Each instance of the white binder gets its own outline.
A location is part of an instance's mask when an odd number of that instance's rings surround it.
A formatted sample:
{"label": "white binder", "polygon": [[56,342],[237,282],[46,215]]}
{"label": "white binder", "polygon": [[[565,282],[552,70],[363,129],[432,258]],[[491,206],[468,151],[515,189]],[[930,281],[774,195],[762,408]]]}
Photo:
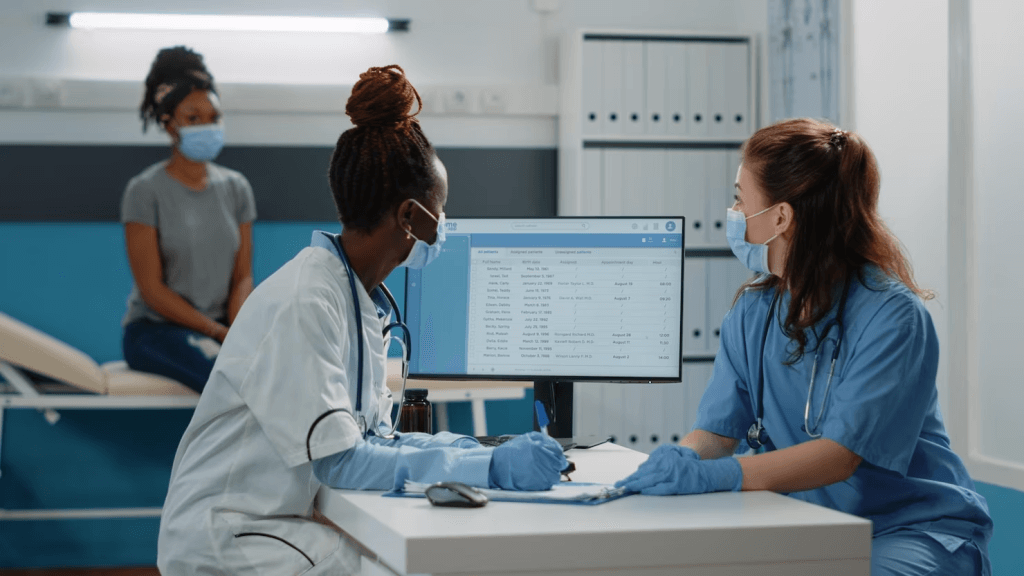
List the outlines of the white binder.
{"label": "white binder", "polygon": [[685,243],[687,247],[702,247],[707,246],[706,206],[704,152],[699,150],[675,149],[667,152],[667,187],[669,191],[666,196],[666,210],[671,214],[682,214],[686,219]]}
{"label": "white binder", "polygon": [[581,134],[586,135],[595,135],[600,133],[602,128],[603,70],[603,41],[583,40],[582,45],[582,62],[581,105]]}
{"label": "white binder", "polygon": [[666,212],[666,153],[665,149],[652,148],[637,150],[640,161],[640,177],[643,183],[643,192],[641,198],[637,198],[636,205],[637,214],[647,216],[671,215]]}
{"label": "white binder", "polygon": [[602,81],[602,134],[623,134],[623,121],[622,117],[624,93],[623,79],[624,63],[624,41],[601,41],[603,56]]}
{"label": "white binder", "polygon": [[625,401],[623,408],[624,442],[620,442],[621,445],[634,449],[643,451],[646,446],[645,437],[647,430],[647,426],[644,420],[646,413],[645,407],[646,393],[645,384],[616,384],[625,390]]}
{"label": "white binder", "polygon": [[664,400],[662,405],[663,419],[663,424],[660,443],[668,443],[677,444],[689,431],[688,417],[689,407],[687,403],[687,388],[691,375],[691,364],[685,364],[683,368],[682,382],[663,385],[664,391]]}
{"label": "white binder", "polygon": [[680,136],[687,135],[690,110],[688,89],[689,85],[689,52],[690,42],[665,42],[666,70],[666,115],[667,133]]}
{"label": "white binder", "polygon": [[644,41],[646,76],[646,99],[645,122],[644,130],[646,134],[659,135],[668,133],[669,126],[667,114],[667,95],[670,70],[668,57],[669,47],[678,43],[673,43],[658,41]]}
{"label": "white binder", "polygon": [[705,137],[709,135],[709,121],[708,117],[709,105],[708,43],[698,42],[691,42],[687,48],[687,65],[688,103],[687,134],[696,137]]}
{"label": "white binder", "polygon": [[602,427],[601,434],[612,436],[614,443],[624,446],[629,446],[626,434],[625,417],[626,385],[614,383],[600,383],[593,385],[602,387]]}
{"label": "white binder", "polygon": [[603,150],[596,148],[585,148],[583,152],[582,171],[582,184],[580,208],[580,215],[587,216],[596,216],[602,214],[603,194],[603,171],[602,162]]}
{"label": "white binder", "polygon": [[666,442],[665,433],[665,414],[663,409],[666,401],[666,384],[640,384],[642,396],[643,409],[640,413],[642,425],[642,435],[639,440],[639,450],[648,453],[654,450],[657,446]]}
{"label": "white binder", "polygon": [[722,44],[725,76],[725,105],[727,114],[726,121],[727,126],[726,135],[740,139],[745,138],[750,134],[749,104],[750,100],[749,75],[749,45],[746,43]]}
{"label": "white binder", "polygon": [[687,366],[689,378],[686,383],[686,396],[684,404],[686,408],[686,426],[687,434],[697,422],[698,410],[700,401],[713,373],[713,363],[705,363],[703,364],[692,364]]}
{"label": "white binder", "polygon": [[726,210],[732,203],[727,203],[725,193],[726,187],[732,188],[732,177],[728,173],[728,150],[711,150],[706,153],[706,185],[705,189],[707,200],[708,241],[711,246],[718,247],[727,247],[726,228]]}
{"label": "white binder", "polygon": [[731,308],[738,289],[752,275],[737,258],[717,258],[708,260],[707,276],[708,280],[708,324],[709,328],[708,341],[708,346],[710,353],[717,354],[721,338],[721,328],[724,317]]}
{"label": "white binder", "polygon": [[609,149],[603,150],[603,171],[604,175],[602,189],[602,206],[601,215],[616,216],[624,215],[624,207],[623,198],[625,187],[625,176],[624,169],[625,161],[623,149]]}
{"label": "white binder", "polygon": [[644,43],[639,41],[628,41],[623,43],[623,133],[639,135],[644,133],[645,121],[645,80]]}
{"label": "white binder", "polygon": [[682,334],[684,355],[707,355],[708,348],[707,327],[707,309],[708,287],[706,279],[707,260],[700,258],[685,258],[684,263],[683,330]]}
{"label": "white binder", "polygon": [[574,384],[573,401],[574,407],[573,432],[574,436],[583,436],[598,435],[602,433],[601,427],[602,413],[602,391],[600,385],[592,382],[582,382]]}
{"label": "white binder", "polygon": [[644,216],[649,182],[645,173],[645,155],[648,150],[638,149],[626,149],[621,152],[623,157],[623,189],[620,201],[620,210],[616,215]]}
{"label": "white binder", "polygon": [[725,50],[725,44],[716,42],[707,44],[708,87],[709,117],[708,134],[713,137],[724,137],[729,135],[729,125],[727,121],[726,84],[726,72],[724,60]]}

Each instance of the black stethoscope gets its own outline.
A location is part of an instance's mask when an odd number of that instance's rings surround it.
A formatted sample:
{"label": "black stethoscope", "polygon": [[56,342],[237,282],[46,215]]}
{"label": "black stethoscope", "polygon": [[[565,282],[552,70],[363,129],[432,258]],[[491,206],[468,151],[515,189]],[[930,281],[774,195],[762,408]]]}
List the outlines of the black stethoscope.
{"label": "black stethoscope", "polygon": [[[360,431],[364,434],[370,431],[362,411],[362,401],[364,358],[363,327],[359,297],[356,285],[356,280],[349,261],[337,235],[325,234],[332,242],[345,268],[351,289],[356,325],[357,356],[356,413],[360,421]],[[387,299],[395,314],[396,320],[383,328],[383,337],[387,338],[390,331],[396,328],[403,330],[403,338],[389,337],[399,342],[403,349],[402,390],[399,401],[399,409],[391,430],[385,438],[393,437],[399,423],[411,356],[411,333],[408,327],[403,321],[396,301],[386,285],[381,283],[378,287]],[[315,426],[326,417],[337,412],[343,411],[347,412],[349,408],[337,408],[326,411],[317,418],[310,427],[307,435],[306,446],[308,459],[312,461],[310,441]]]}
{"label": "black stethoscope", "polygon": [[[826,388],[818,415],[812,428],[809,421],[811,401],[814,387],[819,350],[815,350],[815,357],[812,366],[807,399],[805,406],[803,431],[813,439],[821,437],[821,433],[815,433],[821,420],[832,384],[835,366],[838,358],[844,332],[844,314],[851,279],[847,278],[838,310],[836,320],[827,325],[819,341],[825,337],[834,325],[838,326],[839,334],[832,356]],[[751,449],[756,450],[769,443],[769,436],[763,424],[764,408],[764,352],[767,337],[780,292],[777,287],[768,311],[762,337],[761,354],[761,362],[759,369],[758,387],[752,401],[756,401],[754,408],[756,420],[748,429],[746,440]]]}

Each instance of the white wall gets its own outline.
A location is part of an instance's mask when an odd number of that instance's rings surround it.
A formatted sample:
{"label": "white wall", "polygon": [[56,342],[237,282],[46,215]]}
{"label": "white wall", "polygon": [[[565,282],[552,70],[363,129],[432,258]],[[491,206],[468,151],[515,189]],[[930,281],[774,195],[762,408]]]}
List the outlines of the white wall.
{"label": "white wall", "polygon": [[[94,80],[137,80],[141,100],[142,82],[159,48],[182,43],[202,52],[219,83],[352,84],[368,66],[400,63],[416,85],[476,85],[549,86],[557,83],[558,41],[564,32],[579,28],[634,28],[764,32],[766,24],[765,0],[650,0],[635,3],[616,0],[560,0],[558,10],[546,14],[535,11],[531,0],[301,0],[257,6],[245,0],[169,0],[149,6],[153,11],[207,13],[269,13],[303,15],[374,15],[411,19],[411,32],[370,37],[317,34],[193,33],[81,31],[43,26],[45,11],[125,11],[128,4],[138,10],[141,3],[118,0],[67,0],[43,5],[34,0],[4,0],[0,11],[0,77],[36,76]],[[158,133],[143,138],[135,111],[118,110],[114,112],[18,111],[0,109],[0,142],[86,142],[164,143]],[[444,146],[475,145],[556,146],[555,116],[532,118],[459,118],[425,117],[424,128],[437,144]],[[301,115],[234,114],[227,119],[229,142],[268,143],[267,137],[289,144],[333,144],[339,132],[349,126],[344,115]]]}
{"label": "white wall", "polygon": [[[852,4],[852,77],[854,129],[863,136],[876,155],[881,174],[880,212],[891,229],[903,242],[912,262],[918,285],[934,290],[938,297],[927,304],[938,332],[941,347],[948,342],[947,258],[948,134],[948,0],[851,0]],[[942,349],[940,358],[939,375],[940,406],[948,413],[948,350]]]}
{"label": "white wall", "polygon": [[1020,63],[1024,55],[1024,40],[1017,25],[1024,17],[1024,3],[994,0],[971,0],[974,128],[974,198],[975,214],[977,322],[977,397],[980,416],[976,432],[981,433],[977,447],[981,455],[1017,464],[1016,487],[1024,490],[1024,445],[1017,434],[1024,405],[1024,372],[1021,368],[1024,316],[1020,295],[1024,285],[1024,258],[1019,250],[1024,244],[1024,209],[1021,204],[1024,167],[1020,154],[1024,122],[1024,80]]}
{"label": "white wall", "polygon": [[[950,0],[908,0],[897,3],[880,0],[853,0],[853,93],[856,126],[876,152],[882,170],[881,212],[907,247],[921,285],[936,290],[939,297],[929,305],[943,348],[940,365],[939,388],[954,446],[976,479],[1024,490],[1024,446],[1015,436],[1024,402],[1024,377],[1019,364],[1024,310],[1019,297],[1024,279],[1018,247],[1024,245],[1019,197],[1024,168],[1018,153],[1020,134],[1024,132],[1024,77],[1019,73],[1024,43],[1015,24],[1024,18],[1024,4],[1002,0],[969,0],[971,98],[973,102],[973,159],[956,156],[958,166],[967,165],[973,177],[966,192],[950,188],[950,120],[950,85]],[[957,230],[956,241],[967,243],[966,263],[954,258],[965,247],[948,245],[950,229]],[[951,212],[950,193],[967,195],[966,208],[960,195]],[[949,341],[957,340],[963,349],[950,350]],[[965,279],[970,288],[950,290]],[[952,303],[944,296],[956,291]],[[961,18],[960,2],[953,11]],[[950,369],[959,376],[950,382]]]}

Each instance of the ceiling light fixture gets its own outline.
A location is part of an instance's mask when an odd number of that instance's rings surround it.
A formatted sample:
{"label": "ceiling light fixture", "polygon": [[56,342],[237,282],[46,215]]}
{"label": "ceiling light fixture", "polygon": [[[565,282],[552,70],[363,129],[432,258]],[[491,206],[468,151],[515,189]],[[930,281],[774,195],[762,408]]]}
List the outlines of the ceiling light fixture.
{"label": "ceiling light fixture", "polygon": [[46,24],[52,26],[64,26],[79,29],[164,30],[241,31],[276,32],[311,32],[377,34],[409,30],[409,20],[380,18],[229,15],[167,14],[78,12],[64,13],[49,12],[46,16]]}

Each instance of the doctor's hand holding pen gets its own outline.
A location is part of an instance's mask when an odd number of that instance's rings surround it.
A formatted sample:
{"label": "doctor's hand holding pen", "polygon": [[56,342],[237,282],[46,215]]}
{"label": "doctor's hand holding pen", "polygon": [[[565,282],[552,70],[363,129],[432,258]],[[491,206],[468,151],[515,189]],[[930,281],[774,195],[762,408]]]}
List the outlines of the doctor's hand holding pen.
{"label": "doctor's hand holding pen", "polygon": [[561,471],[567,468],[568,464],[560,444],[549,436],[536,432],[530,432],[513,439],[495,448],[491,459],[489,479],[492,486],[506,490],[536,491],[549,489],[555,484],[559,482]]}

